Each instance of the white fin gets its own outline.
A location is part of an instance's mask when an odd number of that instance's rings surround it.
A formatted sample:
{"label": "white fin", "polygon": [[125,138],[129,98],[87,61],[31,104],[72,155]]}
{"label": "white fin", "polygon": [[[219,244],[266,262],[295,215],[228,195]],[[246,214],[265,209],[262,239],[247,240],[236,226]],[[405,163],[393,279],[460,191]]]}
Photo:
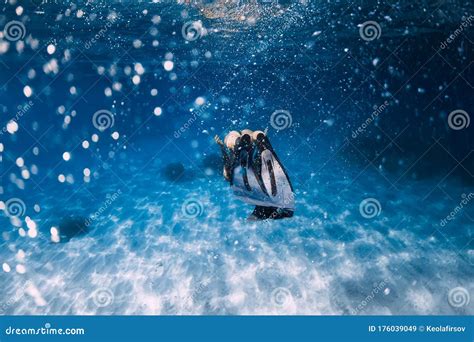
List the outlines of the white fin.
{"label": "white fin", "polygon": [[[262,177],[267,194],[261,189],[254,172],[251,168],[246,168],[248,183],[252,191],[249,191],[245,185],[244,178],[244,170],[240,165],[234,169],[234,173],[232,189],[236,197],[249,204],[263,206],[268,206],[289,209],[294,209],[295,205],[294,200],[294,194],[291,188],[289,179],[282,166],[278,162],[271,151],[267,150],[262,153]],[[276,189],[276,193],[272,195],[271,175],[274,175]],[[268,165],[268,161],[271,165],[273,171],[271,174]]]}

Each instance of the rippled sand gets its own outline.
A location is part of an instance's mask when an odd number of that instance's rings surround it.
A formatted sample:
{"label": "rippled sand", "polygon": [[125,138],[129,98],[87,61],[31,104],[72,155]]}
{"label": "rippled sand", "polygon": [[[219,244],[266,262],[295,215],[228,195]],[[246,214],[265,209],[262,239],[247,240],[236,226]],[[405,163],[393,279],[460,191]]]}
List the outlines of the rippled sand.
{"label": "rippled sand", "polygon": [[[195,172],[193,177],[175,182],[162,178],[160,162],[149,166],[146,173],[137,173],[141,165],[135,161],[120,172],[103,171],[101,184],[92,186],[86,191],[78,186],[73,189],[77,192],[69,202],[67,212],[79,216],[101,211],[91,222],[91,232],[62,243],[52,243],[50,230],[66,212],[61,212],[61,203],[52,189],[50,200],[51,206],[43,206],[37,222],[40,234],[37,238],[19,237],[16,229],[10,230],[0,255],[2,261],[12,266],[9,273],[2,272],[0,280],[4,291],[3,312],[9,314],[457,314],[474,312],[472,302],[459,309],[448,304],[448,291],[459,286],[472,290],[472,247],[465,237],[472,235],[473,224],[462,214],[442,229],[438,222],[457,205],[440,192],[432,193],[429,201],[419,206],[421,195],[429,192],[434,185],[424,181],[403,183],[403,191],[392,192],[381,182],[373,183],[381,175],[376,172],[366,174],[366,178],[351,184],[353,173],[336,175],[327,170],[337,170],[336,164],[312,176],[289,165],[297,193],[297,212],[293,219],[267,222],[248,222],[244,219],[253,209],[234,200],[228,188],[216,171],[206,170],[208,176]],[[377,198],[381,206],[380,215],[365,219],[359,210],[360,201],[369,197]],[[26,271],[23,275],[15,271],[16,265],[24,265]],[[459,185],[451,184],[450,192],[460,192]]]}

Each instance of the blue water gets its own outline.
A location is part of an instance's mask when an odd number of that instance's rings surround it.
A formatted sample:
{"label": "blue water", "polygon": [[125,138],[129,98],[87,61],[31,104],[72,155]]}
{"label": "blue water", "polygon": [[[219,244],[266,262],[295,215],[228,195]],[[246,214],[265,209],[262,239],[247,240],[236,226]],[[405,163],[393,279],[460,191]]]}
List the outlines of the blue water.
{"label": "blue water", "polygon": [[[472,4],[435,2],[355,3],[284,2],[280,7],[270,4],[204,7],[166,2],[78,2],[66,5],[53,2],[10,3],[0,4],[0,28],[15,20],[24,24],[24,37],[16,42],[0,36],[0,110],[2,119],[0,204],[5,213],[1,217],[0,284],[2,289],[1,314],[473,314],[473,289],[474,171],[472,123],[459,130],[450,128],[448,117],[452,111],[462,109],[470,120],[473,112],[473,32],[467,28],[443,49],[439,46],[474,12]],[[269,137],[290,176],[296,193],[296,216],[287,220],[254,222],[245,220],[254,208],[236,200],[222,176],[222,167],[213,136],[244,128],[268,130]],[[363,40],[358,25],[368,21],[378,22],[380,38]],[[114,124],[105,130],[98,129],[92,117],[101,109]],[[190,22],[199,35],[183,36],[183,28]],[[381,110],[361,132],[355,134],[377,108]],[[271,120],[274,112],[285,113],[283,122]],[[12,212],[14,199],[20,212]]]}

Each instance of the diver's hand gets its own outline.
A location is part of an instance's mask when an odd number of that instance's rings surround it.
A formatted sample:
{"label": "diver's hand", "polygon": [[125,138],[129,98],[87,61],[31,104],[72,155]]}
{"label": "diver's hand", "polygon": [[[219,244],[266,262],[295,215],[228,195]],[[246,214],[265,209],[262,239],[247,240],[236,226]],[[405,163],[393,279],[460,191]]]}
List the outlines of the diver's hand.
{"label": "diver's hand", "polygon": [[221,139],[220,139],[218,135],[217,134],[214,138],[215,141],[218,145],[223,146],[224,146],[224,144]]}

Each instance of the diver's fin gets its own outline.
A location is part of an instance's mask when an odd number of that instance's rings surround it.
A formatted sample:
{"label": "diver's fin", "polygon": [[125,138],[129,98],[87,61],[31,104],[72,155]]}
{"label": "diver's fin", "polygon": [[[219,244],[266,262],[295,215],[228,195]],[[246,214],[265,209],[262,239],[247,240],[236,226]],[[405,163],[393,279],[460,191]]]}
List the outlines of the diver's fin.
{"label": "diver's fin", "polygon": [[242,170],[242,175],[244,184],[247,190],[248,191],[252,191],[252,187],[251,189],[248,178],[247,167],[243,167]]}
{"label": "diver's fin", "polygon": [[241,157],[240,164],[242,168],[242,177],[244,184],[245,187],[247,191],[252,191],[252,189],[249,183],[248,174],[248,169],[250,165],[249,162],[250,157],[248,152],[248,150],[241,151]]}
{"label": "diver's fin", "polygon": [[276,184],[275,175],[273,167],[273,163],[272,160],[266,160],[268,170],[269,178],[270,176],[271,192],[272,196],[276,196],[277,192],[277,188]]}
{"label": "diver's fin", "polygon": [[261,174],[261,170],[260,170],[255,167],[254,170],[255,177],[260,189],[264,194],[268,196],[268,193],[262,178]]}
{"label": "diver's fin", "polygon": [[286,170],[278,157],[274,151],[272,146],[269,140],[265,137],[261,142],[262,145],[264,150],[267,150],[271,152],[273,159],[277,164],[278,166],[285,175],[289,185],[291,189],[291,191],[294,191],[292,184],[288,176],[288,174]]}
{"label": "diver's fin", "polygon": [[294,196],[291,184],[287,175],[283,167],[274,153],[269,149],[264,149],[263,151],[251,156],[250,150],[248,154],[241,156],[239,162],[236,163],[233,174],[232,188],[236,197],[247,203],[252,204],[257,206],[270,207],[292,210],[294,209]]}
{"label": "diver's fin", "polygon": [[294,195],[291,183],[285,170],[272,151],[268,150],[262,151],[262,176],[265,186],[271,195],[270,197],[271,203],[273,203],[275,207],[293,209],[294,207]]}
{"label": "diver's fin", "polygon": [[256,179],[261,191],[266,195],[268,195],[268,193],[262,178],[261,172],[262,170],[262,165],[261,154],[257,149],[254,150],[254,154],[252,157],[252,168]]}

